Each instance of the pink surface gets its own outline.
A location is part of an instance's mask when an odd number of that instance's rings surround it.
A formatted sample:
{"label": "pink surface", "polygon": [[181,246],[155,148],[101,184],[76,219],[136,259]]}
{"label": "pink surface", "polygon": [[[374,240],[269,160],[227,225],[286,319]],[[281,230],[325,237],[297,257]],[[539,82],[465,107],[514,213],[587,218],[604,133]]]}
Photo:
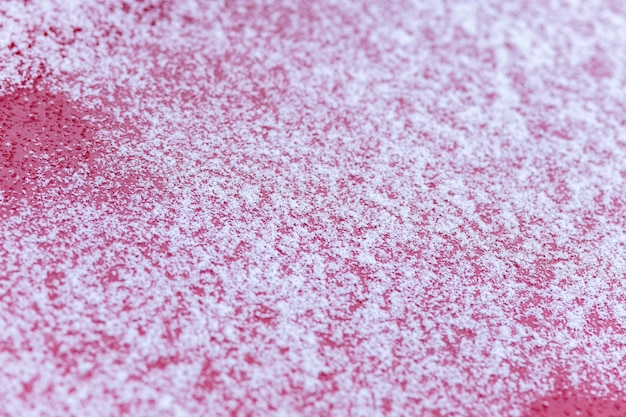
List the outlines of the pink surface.
{"label": "pink surface", "polygon": [[0,389],[1,415],[64,416],[562,416],[626,416],[626,187],[626,8],[620,1],[255,1],[49,1],[0,2]]}

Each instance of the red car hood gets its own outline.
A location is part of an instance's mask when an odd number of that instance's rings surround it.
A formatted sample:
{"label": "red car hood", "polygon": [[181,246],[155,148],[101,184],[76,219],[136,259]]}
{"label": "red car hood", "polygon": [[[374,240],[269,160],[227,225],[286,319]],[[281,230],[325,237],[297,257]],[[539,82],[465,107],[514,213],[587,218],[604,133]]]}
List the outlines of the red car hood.
{"label": "red car hood", "polygon": [[44,0],[0,3],[0,378],[5,415],[156,416],[544,416],[568,415],[625,416],[626,323],[626,49],[626,7],[617,1],[340,1],[87,1]]}

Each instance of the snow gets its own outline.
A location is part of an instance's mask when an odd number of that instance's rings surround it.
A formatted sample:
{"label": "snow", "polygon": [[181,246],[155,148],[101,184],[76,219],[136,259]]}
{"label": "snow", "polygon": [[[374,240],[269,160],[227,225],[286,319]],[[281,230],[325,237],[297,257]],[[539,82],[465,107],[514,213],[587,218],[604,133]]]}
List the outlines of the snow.
{"label": "snow", "polygon": [[625,268],[625,127],[624,105],[626,14],[616,2],[375,1],[267,2],[246,0],[223,2],[149,0],[141,2],[43,0],[0,4],[0,94],[2,129],[0,200],[0,383],[7,388],[1,396],[8,415],[399,415],[554,415],[563,407],[594,407],[604,413],[624,400]]}

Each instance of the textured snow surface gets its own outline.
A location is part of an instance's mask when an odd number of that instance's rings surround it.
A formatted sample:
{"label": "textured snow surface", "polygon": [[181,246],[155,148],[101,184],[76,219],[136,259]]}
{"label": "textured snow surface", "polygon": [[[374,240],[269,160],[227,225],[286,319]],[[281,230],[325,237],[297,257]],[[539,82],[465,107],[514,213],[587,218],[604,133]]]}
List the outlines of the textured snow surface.
{"label": "textured snow surface", "polygon": [[0,2],[0,399],[2,416],[413,416],[626,416],[626,4],[621,1],[394,1],[209,1],[18,0]]}

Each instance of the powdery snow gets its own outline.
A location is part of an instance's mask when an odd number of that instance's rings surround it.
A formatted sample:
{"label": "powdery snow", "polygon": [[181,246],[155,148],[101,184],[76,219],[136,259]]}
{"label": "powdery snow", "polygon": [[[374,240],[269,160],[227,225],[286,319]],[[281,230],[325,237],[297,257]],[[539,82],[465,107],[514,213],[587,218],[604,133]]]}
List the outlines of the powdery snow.
{"label": "powdery snow", "polygon": [[0,2],[0,383],[1,415],[63,416],[552,416],[567,412],[604,416],[626,416],[626,78],[626,7],[619,1],[333,1],[28,0]]}

